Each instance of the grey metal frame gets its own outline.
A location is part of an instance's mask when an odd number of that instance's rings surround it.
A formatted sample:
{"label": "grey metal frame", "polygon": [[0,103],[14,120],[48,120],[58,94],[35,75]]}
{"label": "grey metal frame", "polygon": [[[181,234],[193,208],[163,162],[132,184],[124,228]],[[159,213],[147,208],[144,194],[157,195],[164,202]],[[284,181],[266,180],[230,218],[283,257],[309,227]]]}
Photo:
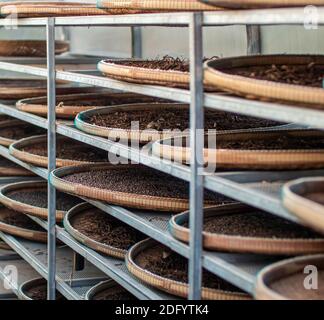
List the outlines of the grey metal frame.
{"label": "grey metal frame", "polygon": [[[295,25],[304,23],[304,15],[303,8],[279,9],[232,11],[200,13],[172,13],[118,16],[84,17],[34,18],[18,20],[18,26],[46,26],[48,52],[47,59],[48,69],[44,69],[8,62],[0,62],[0,69],[47,77],[48,85],[49,114],[48,120],[19,111],[0,103],[0,111],[42,127],[48,129],[49,161],[48,171],[31,166],[11,157],[4,147],[0,147],[0,154],[45,178],[55,166],[55,132],[109,151],[113,143],[101,138],[88,135],[68,126],[60,124],[55,125],[55,78],[119,90],[124,90],[189,103],[191,112],[191,143],[195,153],[190,169],[181,165],[165,161],[161,161],[146,151],[136,151],[119,144],[115,151],[122,156],[139,161],[144,164],[186,180],[190,182],[190,208],[191,234],[189,247],[172,238],[166,231],[147,221],[144,214],[137,218],[128,210],[95,201],[87,201],[167,245],[190,259],[189,266],[190,299],[199,299],[201,290],[201,270],[202,266],[253,294],[255,275],[258,270],[269,262],[266,258],[255,261],[249,257],[238,257],[237,255],[203,252],[201,235],[203,205],[202,196],[204,187],[281,216],[299,222],[282,207],[278,194],[279,185],[274,185],[267,189],[260,188],[262,180],[267,178],[274,182],[277,178],[287,179],[304,175],[323,175],[324,171],[286,172],[277,173],[265,172],[249,172],[219,173],[214,176],[203,176],[202,171],[202,153],[203,145],[196,128],[203,128],[203,106],[231,112],[312,126],[324,129],[324,112],[256,101],[250,101],[239,98],[203,93],[202,70],[202,27],[240,24],[247,25],[248,54],[255,54],[261,51],[260,25],[280,24]],[[141,57],[140,25],[189,27],[191,71],[191,91],[185,90],[127,83],[93,75],[61,71],[55,72],[54,42],[55,34],[55,26],[129,26],[133,27],[132,54],[137,57]],[[47,226],[49,240],[48,271],[48,299],[55,299],[55,235],[65,243],[105,272],[114,277],[129,290],[135,290],[131,280],[115,269],[98,254],[82,246],[67,235],[65,231],[55,227],[55,189],[49,184],[49,221]],[[158,298],[159,296],[144,289],[142,298]],[[318,9],[320,25],[324,24],[324,7]],[[15,241],[10,238],[6,240],[19,249]],[[0,25],[5,26],[10,22],[2,19]],[[45,222],[36,219],[43,226]]]}
{"label": "grey metal frame", "polygon": [[[48,174],[55,169],[56,165],[56,90],[55,67],[55,18],[48,18],[46,26],[47,48],[47,90],[48,112],[48,155]],[[55,300],[55,295],[56,287],[55,283],[56,267],[56,191],[55,187],[48,183],[48,300]]]}

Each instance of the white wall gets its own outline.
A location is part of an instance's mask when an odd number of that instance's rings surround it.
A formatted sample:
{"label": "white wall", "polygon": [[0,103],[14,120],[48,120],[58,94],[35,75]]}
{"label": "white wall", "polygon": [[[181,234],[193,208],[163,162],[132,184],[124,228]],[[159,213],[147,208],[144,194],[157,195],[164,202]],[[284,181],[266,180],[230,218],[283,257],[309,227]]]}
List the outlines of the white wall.
{"label": "white wall", "polygon": [[[302,27],[286,26],[269,26],[261,28],[262,42],[263,53],[324,53],[324,41],[322,41],[324,34],[324,28],[317,30],[306,30]],[[72,50],[79,53],[83,51],[88,51],[109,56],[124,57],[130,56],[131,52],[131,40],[129,28],[92,28],[87,29],[83,28],[71,29],[71,46]],[[151,58],[168,54],[175,56],[188,56],[188,30],[184,28],[143,27],[143,56]],[[204,33],[204,53],[206,57],[215,56],[234,56],[246,53],[246,44],[245,27],[241,26],[233,27],[213,27],[205,28]]]}

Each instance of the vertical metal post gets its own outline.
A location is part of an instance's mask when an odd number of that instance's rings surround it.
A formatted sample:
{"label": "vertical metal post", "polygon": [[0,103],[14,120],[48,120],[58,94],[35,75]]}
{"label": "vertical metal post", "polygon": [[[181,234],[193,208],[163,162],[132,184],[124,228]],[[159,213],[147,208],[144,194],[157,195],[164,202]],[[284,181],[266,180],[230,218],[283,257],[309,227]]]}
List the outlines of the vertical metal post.
{"label": "vertical metal post", "polygon": [[85,267],[85,261],[84,257],[79,254],[76,252],[74,252],[73,257],[73,261],[74,271],[80,271],[84,269]]}
{"label": "vertical metal post", "polygon": [[247,41],[247,54],[250,55],[260,54],[262,50],[261,35],[260,26],[256,25],[247,25],[246,27]]}
{"label": "vertical metal post", "polygon": [[202,232],[203,210],[203,184],[204,180],[203,171],[203,151],[204,143],[203,130],[204,126],[203,91],[203,60],[202,27],[203,17],[201,13],[192,13],[189,27],[190,47],[190,89],[191,93],[190,114],[190,136],[191,158],[190,202],[190,248],[189,271],[189,299],[194,300],[201,299],[202,260],[201,262],[202,250]]}
{"label": "vertical metal post", "polygon": [[132,57],[135,58],[142,58],[142,32],[141,27],[131,27],[132,46]]}
{"label": "vertical metal post", "polygon": [[55,294],[56,284],[55,280],[56,272],[56,232],[55,228],[56,224],[56,190],[51,184],[49,179],[51,171],[55,169],[56,163],[56,93],[55,80],[56,76],[55,71],[55,18],[48,18],[46,23],[47,45],[47,91],[48,113],[48,293],[48,300],[55,300]]}

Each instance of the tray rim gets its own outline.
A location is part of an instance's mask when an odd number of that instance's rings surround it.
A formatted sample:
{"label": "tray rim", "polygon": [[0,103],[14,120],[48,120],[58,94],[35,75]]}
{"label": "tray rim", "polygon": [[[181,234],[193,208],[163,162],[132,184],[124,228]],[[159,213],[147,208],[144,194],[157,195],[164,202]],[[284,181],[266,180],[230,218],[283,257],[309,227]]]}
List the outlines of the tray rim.
{"label": "tray rim", "polygon": [[83,244],[89,247],[94,250],[113,257],[120,259],[124,259],[127,251],[122,249],[111,246],[97,241],[85,235],[78,230],[73,227],[71,223],[71,219],[77,215],[82,213],[84,210],[94,208],[92,209],[101,210],[85,202],[84,202],[75,206],[68,211],[63,220],[64,227],[67,232],[73,237]]}
{"label": "tray rim", "polygon": [[[267,283],[265,283],[265,277],[269,276],[274,272],[281,269],[286,266],[293,265],[297,270],[300,263],[304,263],[308,261],[324,260],[324,254],[318,254],[316,255],[311,255],[296,257],[291,258],[282,260],[269,265],[260,271],[257,276],[255,288],[255,296],[257,300],[292,300],[287,297],[280,294],[273,290],[268,287]],[[290,270],[285,269],[287,273]]]}
{"label": "tray rim", "polygon": [[[18,191],[21,189],[25,189],[29,187],[39,188],[44,186],[46,189],[47,185],[47,181],[30,180],[32,181],[24,181],[12,183],[0,187],[0,203],[9,208],[16,211],[26,214],[31,215],[47,220],[48,214],[48,208],[43,208],[21,202],[8,197],[7,192]],[[56,210],[56,222],[62,221],[66,212],[62,210]]]}
{"label": "tray rim", "polygon": [[[145,195],[139,195],[131,193],[117,192],[118,191],[112,192],[108,190],[94,187],[89,187],[79,184],[72,183],[62,179],[65,175],[87,171],[106,169],[123,168],[120,166],[141,166],[136,164],[129,165],[129,164],[116,165],[104,163],[95,163],[97,164],[85,165],[61,167],[51,172],[50,177],[50,182],[57,188],[65,192],[104,201],[117,205],[126,206],[141,209],[150,209],[165,212],[179,212],[188,209],[189,203],[188,199],[167,198]],[[148,202],[150,204],[144,204]],[[209,205],[209,202],[205,203]]]}
{"label": "tray rim", "polygon": [[[324,239],[318,238],[313,239],[303,238],[280,238],[262,237],[242,236],[228,235],[220,233],[214,233],[203,231],[203,238],[204,248],[214,251],[218,251],[242,253],[249,253],[273,255],[297,255],[314,254],[324,252]],[[209,217],[237,212],[241,209],[246,214],[252,213],[259,210],[237,202],[233,203],[204,208],[204,216]],[[169,221],[169,231],[175,238],[186,243],[189,243],[189,229],[179,223],[179,218],[188,221],[189,217],[188,215],[189,211],[185,211],[172,217]],[[316,249],[310,250],[308,246],[312,247],[314,244],[320,246]]]}
{"label": "tray rim", "polygon": [[[139,242],[131,247],[127,253],[125,261],[127,269],[135,276],[141,280],[162,290],[169,293],[174,294],[178,294],[178,296],[186,298],[189,290],[189,285],[185,283],[163,277],[153,273],[139,266],[135,261],[137,254],[141,252],[154,244],[158,244],[160,243],[150,238],[148,238]],[[241,292],[234,292],[222,290],[203,287],[202,290],[202,299],[208,299],[208,295],[213,295],[217,296],[219,300],[222,299],[228,300],[232,299],[239,300],[248,300],[252,299],[247,293]],[[154,280],[163,281],[163,282],[167,281],[168,287],[166,288],[160,285],[155,285],[152,283]],[[177,293],[174,291],[178,291]],[[148,281],[147,276],[149,279]]]}

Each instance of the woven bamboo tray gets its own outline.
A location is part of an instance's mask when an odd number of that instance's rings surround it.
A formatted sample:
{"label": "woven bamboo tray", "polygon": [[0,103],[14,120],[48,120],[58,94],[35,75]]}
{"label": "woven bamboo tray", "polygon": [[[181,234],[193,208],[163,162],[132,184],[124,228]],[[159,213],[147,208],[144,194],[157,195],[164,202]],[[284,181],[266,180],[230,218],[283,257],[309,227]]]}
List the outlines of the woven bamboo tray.
{"label": "woven bamboo tray", "polygon": [[[256,298],[260,300],[324,300],[323,288],[324,282],[324,255],[312,255],[308,256],[304,256],[280,261],[265,268],[258,274],[256,285]],[[307,277],[310,277],[312,274],[316,276],[313,271],[316,266],[318,285],[318,290],[311,289],[311,290],[305,288],[304,281],[308,284]],[[305,272],[307,266],[311,272]]]}
{"label": "woven bamboo tray", "polygon": [[324,56],[316,55],[263,55],[259,56],[248,56],[232,58],[227,58],[208,61],[205,64],[205,80],[209,85],[213,85],[220,90],[236,94],[249,99],[258,99],[268,101],[274,101],[288,103],[298,104],[304,107],[323,108],[324,104],[324,92],[323,88],[312,87],[275,82],[276,81],[259,80],[237,75],[229,74],[224,71],[228,70],[232,70],[236,68],[246,68],[276,65],[307,65],[313,62],[317,65],[324,68]]}
{"label": "woven bamboo tray", "polygon": [[[78,113],[107,106],[107,105],[122,104],[117,102],[120,98],[120,101],[127,101],[127,103],[152,102],[158,99],[150,97],[131,93],[112,93],[92,93],[78,94],[60,95],[56,97],[56,114],[58,118],[73,119]],[[16,108],[20,110],[42,116],[47,116],[47,97],[38,97],[34,98],[21,100],[16,103]]]}
{"label": "woven bamboo tray", "polygon": [[[204,162],[209,165],[214,165],[218,168],[235,169],[257,169],[261,170],[270,169],[284,169],[288,170],[297,169],[308,169],[323,168],[324,164],[324,149],[316,149],[308,150],[304,149],[270,150],[226,149],[204,148]],[[271,139],[280,137],[284,134],[294,137],[306,138],[307,137],[319,137],[323,135],[320,131],[304,129],[300,129],[260,130],[254,130],[252,129],[247,131],[241,130],[223,132],[219,132],[216,136],[216,146],[218,141],[238,141],[249,140],[254,141],[264,139]],[[181,138],[161,140],[157,141],[152,144],[152,153],[157,156],[162,158],[184,163],[190,165],[190,147],[182,147],[182,139]],[[185,140],[189,141],[187,135]]]}
{"label": "woven bamboo tray", "polygon": [[[268,254],[275,255],[296,255],[320,253],[324,252],[324,238],[310,239],[296,239],[268,237],[258,237],[236,236],[213,233],[203,231],[203,247],[209,250],[234,252],[243,253]],[[188,228],[183,226],[189,219],[189,211],[174,216],[170,219],[169,226],[170,233],[176,238],[189,244],[189,239],[190,233]],[[256,210],[243,204],[234,203],[236,204],[228,204],[207,208],[204,209],[204,217],[207,218],[226,214],[239,213],[243,213],[247,214],[252,213]]]}
{"label": "woven bamboo tray", "polygon": [[[50,181],[58,189],[64,192],[93,199],[105,201],[112,204],[140,209],[173,212],[181,212],[189,209],[189,200],[187,199],[171,198],[121,192],[106,189],[102,189],[95,187],[90,187],[85,185],[74,183],[64,180],[64,176],[76,173],[94,171],[102,169],[107,170],[112,170],[116,171],[116,174],[126,166],[131,166],[135,171],[138,165],[117,165],[103,163],[97,164],[74,166],[66,167],[57,169],[51,172]],[[211,205],[216,203],[205,201],[205,205]]]}
{"label": "woven bamboo tray", "polygon": [[198,0],[202,3],[213,6],[228,8],[236,9],[245,8],[261,8],[284,7],[294,7],[298,6],[303,7],[309,5],[320,6],[324,5],[324,0]]}
{"label": "woven bamboo tray", "polygon": [[72,226],[72,220],[75,216],[80,215],[86,210],[93,208],[95,210],[99,210],[87,203],[82,203],[69,210],[64,218],[64,227],[68,233],[72,235],[73,237],[86,246],[94,250],[110,256],[115,257],[119,259],[124,259],[127,251],[125,250],[101,243],[90,238],[79,231]]}
{"label": "woven bamboo tray", "polygon": [[13,211],[7,208],[0,206],[0,231],[29,240],[39,242],[47,242],[47,233],[44,229],[44,232],[27,229],[4,223],[3,220],[4,217],[13,213]]}
{"label": "woven bamboo tray", "polygon": [[0,6],[1,11],[0,12],[3,15],[12,15],[17,14],[19,18],[34,17],[49,17],[72,16],[91,16],[98,15],[121,14],[126,14],[145,13],[148,11],[138,10],[134,10],[126,8],[122,9],[101,9],[92,4],[86,4],[71,2],[57,2],[53,1],[35,2],[25,2],[14,1],[10,2],[4,3]]}
{"label": "woven bamboo tray", "polygon": [[171,103],[146,103],[144,104],[136,104],[130,105],[130,104],[118,106],[113,106],[82,112],[77,115],[75,119],[75,126],[80,130],[90,134],[107,138],[114,140],[135,141],[141,143],[148,143],[148,142],[180,135],[181,133],[174,130],[161,132],[161,131],[145,129],[146,130],[134,130],[100,126],[92,124],[87,121],[92,115],[104,115],[111,114],[122,111],[142,111],[144,113],[153,109],[157,110],[161,110],[162,114],[165,108],[173,108],[179,109],[179,108],[188,110],[188,105]]}
{"label": "woven bamboo tray", "polygon": [[[34,126],[32,125],[19,120],[8,120],[0,123],[0,129],[10,128],[10,129],[14,130],[13,128],[29,126],[32,127]],[[9,138],[0,136],[0,145],[2,145],[8,147],[13,143],[17,141],[16,140]]]}
{"label": "woven bamboo tray", "polygon": [[[9,150],[10,154],[20,160],[37,166],[44,167],[48,166],[48,156],[42,156],[24,151],[23,152],[23,148],[34,145],[40,143],[46,143],[47,139],[47,135],[37,135],[39,136],[34,136],[22,139],[15,142],[10,145]],[[90,161],[82,161],[70,159],[64,159],[56,158],[56,167],[72,166],[73,165],[88,164],[93,163]],[[70,139],[66,137],[62,136],[57,136],[57,144],[63,144],[67,141],[70,141]]]}
{"label": "woven bamboo tray", "polygon": [[144,0],[139,1],[137,0],[97,0],[97,4],[99,8],[120,9],[135,9],[146,10],[169,11],[205,11],[218,10],[213,6],[203,4],[197,0]]}
{"label": "woven bamboo tray", "polygon": [[[8,166],[1,164],[0,165],[0,177],[12,176],[16,176],[20,177],[25,176],[33,176],[36,175],[32,172],[24,168],[17,166]],[[7,161],[10,162],[10,160]]]}
{"label": "woven bamboo tray", "polygon": [[[23,191],[27,190],[29,191],[38,190],[47,191],[47,182],[39,181],[28,181],[26,182],[20,182],[9,184],[0,188],[0,203],[9,208],[15,211],[34,216],[38,217],[42,219],[47,220],[48,214],[48,209],[31,205],[21,202],[17,201],[13,199],[8,195],[9,193]],[[62,210],[56,210],[56,221],[63,221],[64,216],[66,212]]]}
{"label": "woven bamboo tray", "polygon": [[316,177],[314,178],[303,178],[292,181],[285,184],[282,189],[282,198],[283,204],[288,210],[299,218],[304,224],[309,226],[313,228],[322,233],[324,233],[324,205],[314,201],[305,196],[316,193],[320,196],[320,193],[322,193],[322,200],[324,197],[324,177]]}
{"label": "woven bamboo tray", "polygon": [[[119,64],[115,63],[121,60],[103,60],[98,63],[98,69],[106,76],[117,80],[135,83],[146,84],[159,85],[163,86],[180,88],[189,89],[190,83],[190,73],[186,72],[167,70],[151,69],[147,68],[143,68]],[[217,91],[214,86],[206,85],[204,86],[206,91]],[[121,61],[125,63],[134,61],[134,59],[126,60],[126,59]]]}
{"label": "woven bamboo tray", "polygon": [[[46,57],[46,41],[36,40],[0,40],[0,56],[18,56],[31,57],[29,56],[38,57]],[[68,51],[69,49],[69,43],[64,41],[60,41],[56,40],[55,43],[55,54],[58,55]]]}
{"label": "woven bamboo tray", "polygon": [[18,290],[18,296],[20,300],[34,300],[31,298],[27,295],[27,291],[32,288],[39,285],[46,285],[47,283],[46,279],[42,278],[36,278],[34,279],[25,281],[25,282],[21,284]]}
{"label": "woven bamboo tray", "polygon": [[[19,79],[0,79],[0,99],[7,100],[16,100],[35,97],[46,96],[47,92],[47,84],[46,80]],[[58,82],[56,88],[56,93],[59,94],[87,93],[95,92],[99,90],[92,87],[74,87],[70,84],[64,84]]]}
{"label": "woven bamboo tray", "polygon": [[95,300],[94,297],[102,292],[107,290],[116,291],[121,291],[121,290],[125,291],[125,289],[116,282],[114,280],[110,279],[110,280],[103,281],[94,286],[90,289],[87,292],[85,296],[85,300]]}
{"label": "woven bamboo tray", "polygon": [[[131,248],[128,252],[126,256],[126,265],[129,271],[135,276],[145,283],[168,293],[185,298],[187,298],[189,291],[189,287],[187,283],[185,283],[173,280],[154,274],[147,270],[142,268],[142,267],[137,261],[137,256],[141,253],[148,249],[152,248],[159,243],[152,239],[147,239],[138,243]],[[247,294],[239,292],[232,292],[203,287],[202,290],[202,300],[249,300],[252,298]]]}

